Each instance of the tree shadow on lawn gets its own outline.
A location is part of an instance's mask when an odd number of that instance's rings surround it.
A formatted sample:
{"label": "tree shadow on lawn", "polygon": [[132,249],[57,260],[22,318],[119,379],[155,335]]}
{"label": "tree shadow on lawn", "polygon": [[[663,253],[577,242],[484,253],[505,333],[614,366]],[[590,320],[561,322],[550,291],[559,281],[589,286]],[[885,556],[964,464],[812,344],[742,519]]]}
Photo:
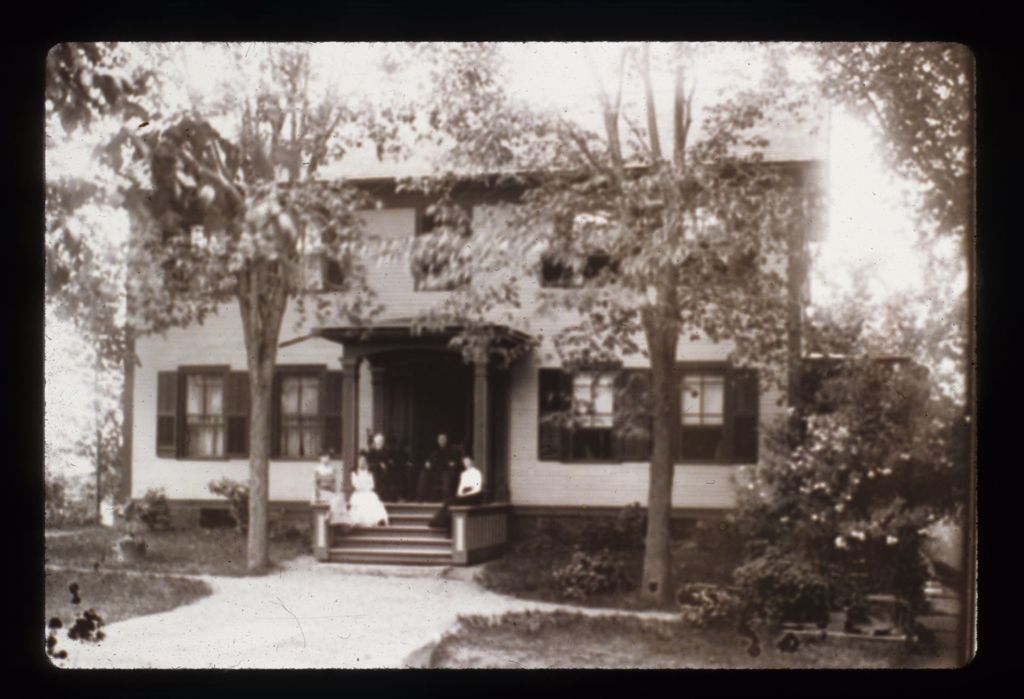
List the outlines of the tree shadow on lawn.
{"label": "tree shadow on lawn", "polygon": [[[142,533],[148,547],[145,557],[137,562],[119,562],[115,550],[116,541],[123,536],[122,532],[112,528],[92,527],[67,536],[53,537],[46,539],[45,559],[48,566],[84,567],[107,571],[129,570],[149,573],[230,576],[246,576],[246,542],[243,536],[233,529],[200,527]],[[293,536],[270,540],[270,560],[279,563],[311,553],[308,537]]]}

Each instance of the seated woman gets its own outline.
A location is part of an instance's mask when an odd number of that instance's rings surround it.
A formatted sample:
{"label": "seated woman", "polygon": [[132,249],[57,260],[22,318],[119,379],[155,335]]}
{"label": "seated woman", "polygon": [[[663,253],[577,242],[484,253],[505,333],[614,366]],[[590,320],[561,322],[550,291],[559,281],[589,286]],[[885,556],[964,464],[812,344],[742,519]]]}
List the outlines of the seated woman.
{"label": "seated woman", "polygon": [[476,467],[472,457],[467,456],[462,459],[463,466],[455,496],[445,500],[441,508],[430,521],[430,526],[436,528],[444,528],[450,531],[451,523],[450,507],[452,506],[480,504],[483,500],[482,480],[483,476],[482,472]]}
{"label": "seated woman", "polygon": [[351,477],[354,490],[350,498],[348,513],[350,523],[354,525],[369,526],[388,526],[388,515],[386,509],[374,490],[375,485],[373,476],[369,469],[365,451],[361,451],[359,455],[356,468]]}
{"label": "seated woman", "polygon": [[323,453],[320,458],[320,462],[315,471],[315,482],[314,501],[319,503],[328,502],[330,507],[329,518],[331,524],[350,525],[347,500],[341,487],[341,469],[331,462],[331,453]]}

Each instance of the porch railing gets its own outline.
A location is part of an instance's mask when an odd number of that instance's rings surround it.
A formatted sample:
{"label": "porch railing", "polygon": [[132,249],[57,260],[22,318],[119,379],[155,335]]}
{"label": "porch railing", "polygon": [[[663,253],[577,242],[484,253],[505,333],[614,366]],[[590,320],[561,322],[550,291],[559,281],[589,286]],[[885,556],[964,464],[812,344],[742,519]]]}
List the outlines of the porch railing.
{"label": "porch railing", "polygon": [[493,503],[481,505],[452,506],[450,510],[452,518],[452,551],[453,563],[460,565],[471,564],[500,556],[508,545],[509,517],[511,506],[507,503]]}

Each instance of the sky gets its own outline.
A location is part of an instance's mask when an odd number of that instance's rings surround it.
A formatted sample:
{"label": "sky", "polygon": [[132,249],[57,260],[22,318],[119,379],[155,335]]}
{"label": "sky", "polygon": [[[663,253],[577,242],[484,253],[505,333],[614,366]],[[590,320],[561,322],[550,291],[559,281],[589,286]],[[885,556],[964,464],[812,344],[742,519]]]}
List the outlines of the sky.
{"label": "sky", "polygon": [[[828,161],[829,195],[828,231],[825,239],[817,244],[811,287],[812,302],[825,305],[849,287],[856,269],[870,269],[871,292],[880,299],[893,293],[920,288],[925,273],[922,256],[915,246],[917,235],[912,214],[901,196],[908,186],[886,172],[875,138],[868,125],[856,116],[834,108],[828,110],[827,129],[818,140]],[[593,75],[587,71],[587,50],[606,76],[617,55],[618,47],[582,47],[556,44],[506,44],[511,72],[510,90],[532,104],[552,106],[586,118],[595,118]],[[47,441],[67,440],[69,431],[77,430],[92,403],[90,383],[81,373],[81,342],[67,326],[48,315],[46,329]],[[379,78],[374,68],[381,47],[370,44],[353,44],[341,46],[316,45],[315,61],[326,82],[333,82],[341,94],[396,90],[395,86]],[[217,77],[235,65],[216,48],[188,45],[178,55],[184,80],[175,87],[194,99],[217,92]],[[758,68],[741,49],[736,55],[720,59],[702,69],[699,95],[757,79]],[[77,172],[90,173],[91,147],[88,137],[47,152],[48,175]],[[128,233],[125,215],[92,211],[86,222],[115,239]],[[243,65],[253,68],[260,45],[242,46]],[[71,473],[87,475],[92,467],[87,459],[76,459],[69,466]],[[425,74],[400,86],[411,91],[424,88]],[[659,95],[670,89],[668,83],[655,84]]]}

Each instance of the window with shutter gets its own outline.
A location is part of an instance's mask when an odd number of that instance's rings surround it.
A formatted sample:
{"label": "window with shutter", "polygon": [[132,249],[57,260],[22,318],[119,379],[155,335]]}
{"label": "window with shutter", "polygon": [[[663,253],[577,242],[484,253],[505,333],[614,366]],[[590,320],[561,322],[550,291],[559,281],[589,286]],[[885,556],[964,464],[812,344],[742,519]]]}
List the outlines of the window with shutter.
{"label": "window with shutter", "polygon": [[183,452],[185,456],[195,458],[220,458],[225,456],[225,411],[224,400],[226,371],[204,371],[198,370],[184,372],[184,431]]}
{"label": "window with shutter", "polygon": [[178,383],[179,379],[177,371],[158,372],[157,403],[156,455],[173,457],[178,454],[177,446],[178,442]]}
{"label": "window with shutter", "polygon": [[675,451],[677,458],[685,461],[751,463],[757,461],[759,388],[757,372],[749,369],[730,369],[726,367],[687,367],[683,365],[680,374],[680,432]]}
{"label": "window with shutter", "polygon": [[680,434],[678,454],[683,460],[721,460],[726,458],[727,448],[725,438],[725,370],[691,370],[683,368],[680,379]]}

